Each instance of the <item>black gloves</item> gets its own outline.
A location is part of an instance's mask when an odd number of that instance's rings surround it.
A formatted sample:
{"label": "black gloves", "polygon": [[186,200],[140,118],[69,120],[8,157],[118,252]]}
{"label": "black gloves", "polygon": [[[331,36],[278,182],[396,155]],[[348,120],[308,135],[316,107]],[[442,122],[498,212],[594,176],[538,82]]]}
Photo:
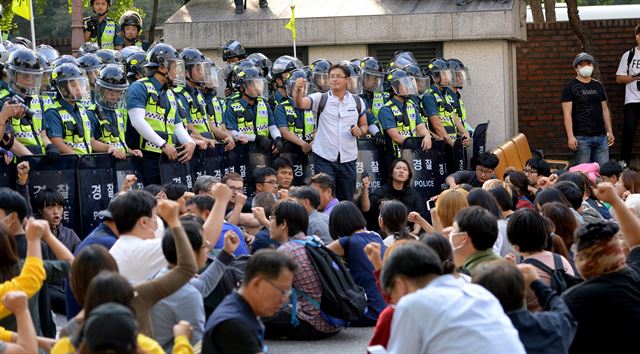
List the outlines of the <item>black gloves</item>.
{"label": "black gloves", "polygon": [[373,138],[374,140],[375,145],[380,147],[385,146],[386,142],[385,141],[384,134],[381,132],[379,132],[375,134]]}
{"label": "black gloves", "polygon": [[57,161],[60,158],[61,154],[60,150],[53,144],[48,144],[46,147],[46,155],[49,160],[53,162]]}
{"label": "black gloves", "polygon": [[265,150],[270,150],[272,147],[272,143],[271,139],[268,138],[261,135],[256,135],[256,137],[255,142],[260,149]]}
{"label": "black gloves", "polygon": [[274,143],[274,147],[279,151],[277,152],[282,153],[283,149],[283,145],[282,138],[280,137],[276,137]]}

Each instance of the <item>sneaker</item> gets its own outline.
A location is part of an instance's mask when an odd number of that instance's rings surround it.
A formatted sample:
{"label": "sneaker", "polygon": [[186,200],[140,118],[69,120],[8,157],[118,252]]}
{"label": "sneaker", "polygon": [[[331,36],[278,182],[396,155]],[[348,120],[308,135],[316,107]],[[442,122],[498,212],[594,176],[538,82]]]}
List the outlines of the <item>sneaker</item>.
{"label": "sneaker", "polygon": [[244,10],[242,6],[239,6],[235,8],[235,13],[238,14],[243,14]]}
{"label": "sneaker", "polygon": [[268,1],[266,0],[260,0],[259,3],[260,8],[264,8],[263,9],[268,7]]}

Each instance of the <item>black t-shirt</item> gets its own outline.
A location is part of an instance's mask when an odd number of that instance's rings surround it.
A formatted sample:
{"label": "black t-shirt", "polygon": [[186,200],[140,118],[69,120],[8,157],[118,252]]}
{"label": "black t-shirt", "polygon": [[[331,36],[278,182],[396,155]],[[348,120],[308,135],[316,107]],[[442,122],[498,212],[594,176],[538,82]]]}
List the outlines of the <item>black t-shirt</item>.
{"label": "black t-shirt", "polygon": [[[227,320],[215,327],[213,331],[206,331],[202,343],[215,343],[215,347],[220,350],[221,354],[229,353],[236,354],[255,354],[264,351],[254,334],[241,320]],[[213,353],[212,348],[203,345],[203,354]]]}
{"label": "black t-shirt", "polygon": [[603,86],[601,82],[593,79],[588,83],[583,83],[576,79],[573,79],[565,85],[562,91],[561,102],[572,102],[572,112],[573,132],[575,136],[593,136],[600,135],[605,133],[602,105],[602,101],[606,101],[607,97]]}
{"label": "black t-shirt", "polygon": [[454,179],[456,184],[468,184],[475,188],[482,188],[483,183],[478,180],[477,176],[475,171],[462,170],[464,171],[457,171],[451,175]]}
{"label": "black t-shirt", "polygon": [[637,347],[636,335],[640,324],[640,247],[633,248],[626,259],[628,267],[623,270],[598,277],[584,282],[568,290],[563,297],[573,316],[578,322],[578,329],[570,350],[571,353],[619,353],[633,351],[631,348]]}

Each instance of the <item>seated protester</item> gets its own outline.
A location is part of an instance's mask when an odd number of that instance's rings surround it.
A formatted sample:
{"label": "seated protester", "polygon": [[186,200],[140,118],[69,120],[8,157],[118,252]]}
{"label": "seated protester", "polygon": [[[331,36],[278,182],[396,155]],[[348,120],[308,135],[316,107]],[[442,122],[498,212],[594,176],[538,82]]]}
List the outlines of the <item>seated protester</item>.
{"label": "seated protester", "polygon": [[[511,188],[508,189],[502,186],[498,186],[492,188],[488,190],[493,196],[498,204],[501,210],[501,214],[502,218],[498,220],[505,220],[504,227],[506,233],[506,222],[511,216],[515,211],[515,206],[513,202],[513,199],[510,193]],[[499,222],[499,229],[500,227],[500,221]]]}
{"label": "seated protester", "polygon": [[389,342],[387,349],[390,354],[401,353],[526,353],[516,331],[494,296],[479,285],[466,283],[452,274],[442,275],[443,267],[437,254],[430,248],[422,244],[406,243],[398,247],[384,263],[381,278],[382,287],[391,297],[391,302],[397,304],[393,317]]}
{"label": "seated protester", "polygon": [[588,215],[587,219],[602,220],[604,219],[609,220],[613,218],[607,207],[592,197],[591,193],[592,185],[587,175],[581,172],[571,172],[569,173],[565,173],[558,177],[558,182],[565,181],[573,181],[583,194],[582,208],[581,214]]}
{"label": "seated protester", "polygon": [[418,212],[421,216],[426,217],[425,201],[412,186],[412,180],[413,172],[410,164],[407,160],[401,159],[396,159],[391,163],[390,170],[391,181],[375,191],[369,196],[368,188],[363,189],[363,194],[361,200],[361,210],[375,218],[379,215],[381,207],[381,201],[386,200],[397,200],[403,203],[409,211],[413,211]]}
{"label": "seated protester", "polygon": [[619,196],[624,200],[631,194],[636,194],[640,193],[640,173],[632,170],[626,170],[621,173],[617,183],[615,185],[616,190]]}
{"label": "seated protester", "polygon": [[212,176],[206,175],[198,176],[193,187],[193,191],[194,195],[207,195],[217,183],[220,183],[220,179]]}
{"label": "seated protester", "polygon": [[493,246],[497,240],[498,234],[497,218],[487,210],[478,206],[470,206],[459,211],[455,217],[452,228],[448,236],[454,251],[454,260],[457,267],[461,268],[473,276],[475,270],[479,264],[486,262],[501,259],[493,251]]}
{"label": "seated protester", "polygon": [[495,254],[501,257],[513,252],[513,248],[507,238],[507,221],[502,216],[502,211],[501,211],[497,201],[491,193],[483,189],[476,188],[467,195],[469,206],[479,206],[487,210],[495,216],[498,220],[498,236],[492,248]]}
{"label": "seated protester", "polygon": [[187,186],[181,183],[170,182],[164,186],[165,192],[167,196],[167,199],[175,201],[179,203],[180,207],[180,215],[187,213],[186,206],[186,202],[191,194],[188,190]]}
{"label": "seated protester", "polygon": [[450,175],[446,179],[446,184],[451,188],[455,188],[456,185],[461,184],[468,184],[474,187],[481,187],[484,182],[495,177],[495,169],[499,163],[498,157],[494,154],[489,152],[486,152],[478,157],[478,159],[475,171],[458,171]]}
{"label": "seated protester", "polygon": [[306,231],[306,235],[313,235],[317,236],[327,245],[333,241],[333,240],[329,231],[329,214],[321,213],[317,210],[320,204],[320,195],[316,189],[306,186],[301,186],[290,189],[289,196],[305,207],[309,215],[309,225]]}
{"label": "seated protester", "polygon": [[575,232],[578,227],[578,223],[572,213],[570,208],[559,202],[550,202],[552,203],[547,203],[542,207],[541,214],[550,220],[554,226],[554,234],[561,238],[567,250],[568,254],[567,258],[575,270],[575,265],[574,238]]}
{"label": "seated protester", "polygon": [[3,338],[0,342],[0,352],[5,353],[38,353],[38,344],[35,330],[28,306],[28,297],[26,293],[21,291],[11,291],[6,293],[2,297],[2,304],[15,315],[17,324],[17,333],[6,333],[12,338]]}
{"label": "seated protester", "polygon": [[262,224],[262,228],[256,233],[251,244],[251,252],[252,254],[261,249],[266,248],[271,248],[276,249],[281,245],[279,241],[270,238],[270,223],[269,218],[271,217],[272,211],[276,204],[276,200],[272,193],[263,192],[258,194],[253,200],[254,207],[252,208],[254,216]]}
{"label": "seated protester", "polygon": [[167,199],[167,197],[165,189],[163,186],[156,184],[149,184],[144,186],[143,190],[152,194],[157,199]]}
{"label": "seated protester", "polygon": [[[516,267],[505,261],[496,261],[482,264],[473,278],[474,283],[481,285],[491,292],[500,302],[504,311],[518,331],[520,339],[528,353],[568,353],[577,329],[578,324],[573,318],[567,306],[558,294],[547,285],[540,280],[537,270],[532,265],[522,264]],[[525,289],[533,290],[540,304],[544,305],[542,312],[531,312],[524,307]]]}
{"label": "seated protester", "polygon": [[[640,224],[635,216],[615,193],[613,186],[609,183],[600,183],[594,191],[595,195],[600,201],[609,203],[617,216],[623,238],[630,251],[628,256],[624,256],[621,244],[618,239],[618,226],[612,223],[600,222],[583,226],[576,232],[577,252],[575,258],[577,267],[580,273],[587,281],[575,286],[563,293],[563,299],[578,323],[578,330],[570,349],[570,353],[601,352],[626,352],[635,345],[636,328],[640,325],[640,272],[640,248],[636,247],[640,244]],[[616,340],[602,340],[609,337]]]}
{"label": "seated protester", "polygon": [[618,182],[623,171],[623,167],[618,163],[614,161],[608,161],[600,167],[600,174],[602,182],[610,182],[615,186],[617,182]]}
{"label": "seated protester", "polygon": [[293,309],[287,306],[282,309],[273,317],[265,320],[265,338],[277,339],[284,337],[296,340],[316,340],[330,337],[338,333],[342,329],[329,323],[321,314],[320,308],[315,305],[321,304],[322,292],[322,285],[304,245],[295,241],[304,241],[306,237],[305,232],[308,226],[308,214],[301,205],[291,201],[282,201],[276,207],[271,218],[270,234],[272,238],[278,241],[282,244],[277,251],[293,258],[298,267],[293,276],[293,297],[292,302],[297,307]]}
{"label": "seated protester", "polygon": [[459,211],[469,206],[467,199],[468,192],[462,188],[456,188],[454,189],[446,189],[439,194],[435,204],[436,208],[432,208],[430,212],[433,223],[433,229],[437,232],[441,232],[446,228],[452,226],[455,217]]}
{"label": "seated protester", "polygon": [[53,234],[73,253],[81,241],[74,230],[61,224],[63,218],[65,203],[65,201],[61,193],[47,187],[46,189],[39,191],[35,196],[32,202],[33,209],[39,214],[41,218],[47,221]]}
{"label": "seated protester", "polygon": [[418,238],[410,233],[409,232],[407,224],[408,211],[406,207],[402,202],[395,200],[390,200],[382,203],[378,220],[381,231],[386,236],[383,241],[384,245],[388,247],[399,240],[418,240]]}
{"label": "seated protester", "polygon": [[273,160],[272,166],[276,173],[278,190],[284,189],[289,190],[293,186],[294,176],[293,168],[293,164],[289,158],[283,157],[279,157]]}
{"label": "seated protester", "polygon": [[265,327],[260,319],[274,316],[287,303],[292,290],[292,283],[298,267],[293,259],[282,252],[271,250],[260,250],[253,255],[247,263],[242,283],[240,289],[228,295],[207,320],[202,346],[202,354],[218,353],[223,354],[248,353],[265,353],[267,349],[263,342],[265,335]]}
{"label": "seated protester", "polygon": [[[233,259],[233,254],[239,243],[239,236],[231,231],[224,236],[224,249],[213,262],[197,277],[193,278],[181,288],[169,296],[163,299],[154,306],[151,314],[155,338],[165,351],[170,351],[173,346],[173,326],[182,321],[190,323],[193,329],[192,344],[199,342],[202,338],[206,319],[205,315],[203,299],[213,291],[221,278],[227,266]],[[182,225],[185,230],[195,257],[197,269],[204,269],[211,246],[203,236],[202,220],[198,218],[193,221],[182,221]],[[171,233],[166,233],[162,242],[163,252],[170,266],[157,273],[156,278],[161,277],[175,267],[177,262],[177,255],[175,242]]]}
{"label": "seated protester", "polygon": [[596,211],[592,209],[586,212],[583,206],[583,193],[579,187],[572,181],[560,181],[553,185],[552,189],[559,191],[567,201],[569,205],[575,212],[579,225],[603,220],[600,215]]}
{"label": "seated protester", "polygon": [[253,216],[251,208],[251,204],[247,204],[247,197],[245,193],[244,179],[237,173],[231,172],[224,175],[221,182],[231,188],[232,194],[229,205],[225,212],[225,219],[230,223],[234,225],[248,225],[257,226],[259,223]]}
{"label": "seated protester", "polygon": [[[255,184],[254,196],[259,193],[264,192],[275,194],[277,190],[278,180],[277,182],[276,172],[273,168],[269,167],[258,167],[253,173],[253,180]],[[252,196],[246,202],[252,207]]]}
{"label": "seated protester", "polygon": [[317,210],[327,215],[330,215],[332,210],[339,202],[335,195],[336,185],[335,180],[329,175],[325,173],[318,173],[311,178],[309,185],[313,188],[319,193],[320,197],[320,203]]}
{"label": "seated protester", "polygon": [[[512,216],[509,221],[507,231],[508,238],[517,253],[523,257],[523,263],[528,263],[526,259],[531,259],[539,261],[552,269],[555,269],[554,253],[545,250],[545,245],[551,240],[549,239],[550,233],[546,223],[544,217],[534,210],[518,210]],[[535,294],[532,289],[527,289],[526,294],[527,306],[530,311],[540,311],[542,308],[538,302]],[[551,284],[551,275],[543,270],[536,267],[541,281],[550,286]],[[566,274],[575,275],[571,265],[565,257],[560,256]]]}
{"label": "seated protester", "polygon": [[524,173],[527,177],[529,182],[529,191],[534,194],[541,188],[538,183],[541,177],[548,177],[551,175],[550,166],[545,160],[535,157],[526,161],[525,166]]}
{"label": "seated protester", "polygon": [[[214,204],[214,199],[208,195],[197,195],[187,201],[186,204],[187,211],[193,215],[202,219],[203,220],[207,220],[211,214]],[[240,236],[240,243],[233,253],[235,257],[238,256],[249,254],[248,246],[245,241],[241,230],[236,226],[225,221],[223,223],[220,234],[217,238],[216,243],[212,246],[212,250],[219,250],[223,249],[224,241],[224,236],[227,232],[231,231]]]}
{"label": "seated protester", "polygon": [[505,182],[511,185],[515,188],[517,195],[518,200],[516,205],[516,209],[520,209],[525,208],[535,209],[534,203],[535,199],[535,195],[533,195],[529,189],[530,188],[528,177],[522,172],[513,170],[505,173]]}
{"label": "seated protester", "polygon": [[367,297],[367,311],[361,319],[351,322],[349,325],[367,327],[374,326],[379,316],[386,304],[376,284],[373,267],[364,251],[365,245],[374,242],[381,245],[381,254],[385,253],[386,248],[380,235],[366,230],[366,220],[354,203],[347,201],[342,201],[333,209],[337,212],[331,214],[329,224],[331,236],[336,240],[327,246],[331,251],[344,258],[355,283],[364,289]]}

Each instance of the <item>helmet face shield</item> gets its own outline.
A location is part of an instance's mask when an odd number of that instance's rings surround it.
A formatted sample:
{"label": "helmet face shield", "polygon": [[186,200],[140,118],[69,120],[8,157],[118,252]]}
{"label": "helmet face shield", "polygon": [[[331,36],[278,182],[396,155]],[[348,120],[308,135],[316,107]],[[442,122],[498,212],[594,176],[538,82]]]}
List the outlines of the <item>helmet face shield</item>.
{"label": "helmet face shield", "polygon": [[471,84],[471,80],[467,68],[463,68],[461,69],[457,69],[455,72],[455,79],[453,85],[454,87],[458,88],[462,88],[466,85],[470,85]]}
{"label": "helmet face shield", "polygon": [[48,70],[44,70],[42,77],[41,85],[40,89],[40,93],[51,94],[55,94],[55,89],[52,88],[51,81],[51,74],[53,70],[54,69],[46,69]]}
{"label": "helmet face shield", "polygon": [[453,70],[451,69],[442,69],[440,70],[434,71],[434,79],[436,84],[441,87],[452,87],[453,85],[453,79],[455,74]]}
{"label": "helmet face shield", "polygon": [[112,110],[120,109],[124,107],[124,101],[127,89],[127,85],[115,85],[107,83],[101,80],[98,80],[95,87],[94,100],[97,105],[105,109]]}
{"label": "helmet face shield", "polygon": [[416,84],[418,94],[423,94],[426,90],[426,89],[430,87],[430,81],[428,77],[414,77]]}
{"label": "helmet face shield", "polygon": [[224,74],[222,70],[221,70],[217,67],[210,65],[209,64],[209,69],[210,73],[207,80],[203,83],[204,87],[211,89],[216,89],[223,86],[224,82]]}
{"label": "helmet face shield", "polygon": [[245,79],[243,85],[244,89],[244,93],[249,97],[254,98],[263,97],[267,97],[268,93],[268,83],[266,79],[262,78],[251,78],[249,79]]}
{"label": "helmet face shield", "polygon": [[[286,88],[287,94],[288,96],[293,98],[294,97],[295,89],[297,79],[291,78],[286,82]],[[307,96],[310,92],[310,84],[305,78],[304,80],[304,85],[300,95],[303,97]]]}
{"label": "helmet face shield", "polygon": [[87,77],[77,77],[70,79],[64,80],[60,80],[57,84],[59,92],[62,98],[68,101],[77,101],[88,100],[90,97],[89,81],[88,81]]}
{"label": "helmet face shield", "polygon": [[362,75],[363,79],[363,88],[368,91],[373,92],[378,92],[382,91],[384,74],[380,72],[375,72],[367,70],[364,70]]}
{"label": "helmet face shield", "polygon": [[347,88],[346,88],[350,93],[355,95],[359,95],[363,93],[363,83],[361,74],[356,76],[350,76],[346,78],[347,82]]}
{"label": "helmet face shield", "polygon": [[320,92],[322,93],[327,92],[330,88],[330,83],[329,74],[324,72],[313,72],[312,75],[313,90],[316,92]]}
{"label": "helmet face shield", "polygon": [[173,87],[186,86],[186,76],[185,71],[186,73],[184,62],[180,59],[167,59],[165,67],[167,69],[170,83]]}
{"label": "helmet face shield", "polygon": [[195,83],[202,85],[209,84],[212,80],[212,68],[210,62],[198,62],[200,63],[189,64],[189,79]]}
{"label": "helmet face shield", "polygon": [[40,91],[42,81],[43,71],[41,70],[33,70],[23,69],[10,65],[7,71],[9,80],[14,91],[22,95],[38,95]]}
{"label": "helmet face shield", "polygon": [[101,69],[100,67],[96,67],[91,69],[86,69],[85,72],[91,86],[94,86]]}
{"label": "helmet face shield", "polygon": [[411,76],[406,76],[408,77],[403,77],[395,80],[391,82],[391,86],[397,96],[408,97],[412,95],[417,95],[418,92],[415,78]]}

